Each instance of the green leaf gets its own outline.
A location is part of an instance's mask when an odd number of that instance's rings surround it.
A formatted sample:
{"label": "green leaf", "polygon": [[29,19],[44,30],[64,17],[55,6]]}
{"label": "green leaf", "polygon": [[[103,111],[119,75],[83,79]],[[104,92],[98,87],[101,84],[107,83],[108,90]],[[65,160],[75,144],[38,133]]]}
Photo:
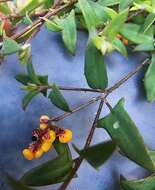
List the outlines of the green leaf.
{"label": "green leaf", "polygon": [[79,0],[78,3],[79,1],[79,5],[81,10],[87,26],[88,30],[90,31],[94,30],[95,26],[100,22],[95,12],[93,7],[88,0]]}
{"label": "green leaf", "polygon": [[144,78],[144,84],[146,92],[147,100],[151,102],[155,100],[155,56],[153,53],[151,63],[149,66]]}
{"label": "green leaf", "polygon": [[136,126],[124,108],[124,99],[121,99],[116,106],[112,109],[110,114],[104,118],[99,120],[98,125],[97,127],[106,129],[109,134],[114,141],[116,141],[116,142],[120,149],[123,154],[133,161],[147,169],[151,171],[155,171],[155,167],[154,164],[149,155],[148,150],[145,145],[143,139],[140,134]]}
{"label": "green leaf", "polygon": [[58,32],[64,29],[63,28],[63,27],[59,25],[53,21],[43,17],[42,19],[45,20],[45,25],[46,27],[49,31]]}
{"label": "green leaf", "polygon": [[31,188],[24,185],[24,184],[10,176],[7,176],[7,180],[10,186],[15,190],[35,190]]}
{"label": "green leaf", "polygon": [[31,49],[31,45],[30,44],[26,44],[22,46],[18,53],[18,57],[20,61],[21,64],[23,64],[27,63],[28,60],[30,55]]}
{"label": "green leaf", "polygon": [[154,190],[155,188],[155,176],[150,176],[146,178],[138,180],[133,180],[127,181],[122,175],[120,179],[121,186],[122,186],[124,190]]}
{"label": "green leaf", "polygon": [[[21,182],[27,185],[34,186],[41,186],[54,184],[62,182],[68,177],[72,168],[73,162],[70,157],[70,153],[71,154],[67,144],[63,144],[56,141],[54,142],[54,146],[59,154],[56,158],[49,161],[39,166],[32,169],[28,172],[21,178]],[[56,146],[55,144],[56,142]]]}
{"label": "green leaf", "polygon": [[5,38],[3,42],[3,44],[2,48],[0,52],[1,53],[5,55],[9,55],[17,52],[20,50],[20,47],[18,43],[10,38]]}
{"label": "green leaf", "polygon": [[113,44],[114,48],[118,51],[123,55],[126,57],[127,57],[127,51],[125,46],[124,43],[120,40],[116,38],[113,42]]}
{"label": "green leaf", "polygon": [[74,54],[76,49],[77,35],[76,27],[75,18],[75,14],[74,10],[72,10],[68,17],[65,18],[63,23],[62,38],[67,49],[73,54]]}
{"label": "green leaf", "polygon": [[80,156],[81,157],[87,160],[90,165],[96,169],[97,169],[101,166],[108,160],[115,150],[116,146],[116,143],[112,141],[107,141],[109,142],[104,142],[90,147],[86,149],[80,150],[73,144],[73,147],[74,149]]}
{"label": "green leaf", "polygon": [[107,75],[106,66],[104,61],[103,56],[100,51],[96,48],[92,41],[92,40],[88,42],[85,53],[85,69],[84,67],[85,72],[85,76],[88,84],[91,88],[98,89],[104,89],[106,88],[108,83],[108,79]]}
{"label": "green leaf", "polygon": [[128,23],[130,24],[125,24],[123,28],[120,31],[120,32],[125,38],[134,43],[138,44],[142,44],[146,43],[146,44],[150,43],[150,44],[152,43],[153,45],[153,39],[152,34],[143,34],[139,32],[140,28],[140,26],[139,25]]}
{"label": "green leaf", "polygon": [[31,27],[27,32],[25,32],[20,36],[16,38],[16,40],[18,43],[22,43],[27,41],[32,35],[34,33],[38,30],[38,27],[36,26]]}
{"label": "green leaf", "polygon": [[129,8],[129,7],[133,2],[135,0],[127,0],[123,1],[125,0],[120,0],[119,9],[121,11],[127,8]]}
{"label": "green leaf", "polygon": [[116,5],[120,3],[120,0],[98,0],[97,2],[102,5],[106,7],[107,6],[111,6]]}
{"label": "green leaf", "polygon": [[134,51],[153,51],[155,48],[152,42],[150,43],[146,43],[137,45],[134,49]]}
{"label": "green leaf", "polygon": [[39,92],[35,90],[28,92],[27,95],[23,98],[22,105],[24,111],[32,99],[33,98],[37,95],[38,95]]}
{"label": "green leaf", "polygon": [[155,13],[151,13],[146,17],[145,21],[140,30],[142,33],[145,33],[152,25],[155,21]]}
{"label": "green leaf", "polygon": [[128,10],[126,10],[128,9],[124,10],[121,12],[113,19],[112,20],[110,23],[111,24],[108,24],[104,31],[104,32],[108,38],[110,40],[108,41],[113,41],[116,36],[119,32],[120,30],[123,26],[125,22],[128,15]]}
{"label": "green leaf", "polygon": [[52,86],[52,90],[50,94],[49,93],[49,98],[53,104],[64,111],[69,112],[71,111],[68,104],[65,99],[62,95],[58,87],[54,84]]}
{"label": "green leaf", "polygon": [[27,0],[29,1],[25,1],[25,2],[21,8],[20,7],[19,14],[23,15],[27,12],[31,12],[32,11],[46,2],[46,0]]}
{"label": "green leaf", "polygon": [[1,3],[0,8],[0,12],[5,13],[3,14],[7,15],[11,14],[11,11],[7,3]]}
{"label": "green leaf", "polygon": [[34,84],[40,84],[40,82],[36,74],[32,64],[32,56],[30,56],[27,62],[27,71],[29,76],[31,80]]}

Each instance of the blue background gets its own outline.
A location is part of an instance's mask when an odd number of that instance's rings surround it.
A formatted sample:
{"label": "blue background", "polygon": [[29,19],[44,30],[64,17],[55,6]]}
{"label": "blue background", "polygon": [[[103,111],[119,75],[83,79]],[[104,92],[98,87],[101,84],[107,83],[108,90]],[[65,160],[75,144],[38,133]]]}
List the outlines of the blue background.
{"label": "blue background", "polygon": [[[14,79],[15,75],[26,71],[25,67],[20,65],[16,56],[14,55],[8,57],[4,63],[0,67],[0,190],[10,190],[4,179],[5,173],[6,172],[15,177],[18,178],[25,172],[31,168],[45,161],[56,155],[54,150],[43,156],[40,160],[28,161],[24,159],[21,153],[23,148],[25,148],[31,140],[31,131],[39,125],[39,117],[44,114],[55,116],[63,113],[51,104],[49,100],[40,95],[33,100],[25,112],[21,108],[22,99],[25,93],[21,88],[21,84]],[[39,74],[49,74],[49,82],[54,82],[59,85],[82,87],[88,87],[83,72],[84,64],[84,51],[87,40],[87,34],[80,32],[78,35],[78,42],[76,56],[71,56],[65,49],[59,34],[49,33],[43,29],[32,42],[33,63],[36,70]],[[68,189],[71,190],[117,190],[121,189],[119,185],[119,175],[122,174],[131,179],[138,178],[148,175],[147,171],[117,153],[115,153],[111,159],[102,167],[97,171],[84,161],[78,172],[78,178],[73,179]],[[150,104],[146,101],[145,94],[143,87],[142,78],[145,72],[141,72],[128,81],[118,89],[114,93],[110,95],[108,99],[113,106],[121,97],[125,97],[126,101],[125,106],[128,112],[135,122],[143,136],[147,145],[152,148],[155,148],[155,142],[154,138],[155,130],[155,103]],[[73,142],[77,145],[82,148],[85,142],[86,137],[93,121],[98,106],[98,102],[71,116],[58,123],[73,130],[74,135]],[[129,54],[128,60],[116,52],[106,57],[106,62],[108,70],[109,87],[138,65],[144,59],[145,55],[139,54]],[[79,92],[62,92],[72,108],[73,108],[85,102],[90,98],[98,94]],[[109,139],[108,134],[102,129],[96,129],[92,144]],[[44,190],[56,190],[59,185],[54,185],[37,189]],[[106,115],[108,110],[105,106],[101,116]],[[73,151],[73,157],[78,156]]]}

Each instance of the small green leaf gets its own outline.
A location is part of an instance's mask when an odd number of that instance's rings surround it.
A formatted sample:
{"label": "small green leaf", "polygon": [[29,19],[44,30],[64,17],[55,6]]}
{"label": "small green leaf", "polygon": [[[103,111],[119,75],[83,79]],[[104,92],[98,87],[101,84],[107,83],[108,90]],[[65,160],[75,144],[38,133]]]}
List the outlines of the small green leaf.
{"label": "small green leaf", "polygon": [[116,147],[116,143],[112,141],[107,141],[109,142],[105,142],[98,144],[97,144],[86,149],[80,150],[73,144],[73,147],[75,150],[80,156],[81,157],[87,160],[90,165],[96,169],[97,169],[105,163],[113,153],[114,152]]}
{"label": "small green leaf", "polygon": [[125,0],[120,0],[119,9],[121,11],[127,8],[129,8],[129,7],[133,2],[135,0],[127,0],[123,1]]}
{"label": "small green leaf", "polygon": [[5,55],[9,55],[17,52],[20,50],[20,47],[18,43],[10,38],[5,38],[3,42],[3,44],[2,48],[0,52],[1,53]]}
{"label": "small green leaf", "polygon": [[108,7],[106,6],[111,6],[116,5],[120,3],[120,0],[98,0],[97,2],[103,6]]}
{"label": "small green leaf", "polygon": [[155,176],[150,176],[146,178],[138,180],[134,180],[128,181],[122,176],[121,175],[120,182],[123,189],[124,190],[154,190],[155,188]]}
{"label": "small green leaf", "polygon": [[49,93],[49,98],[54,105],[63,110],[67,112],[70,112],[71,111],[68,104],[65,99],[62,95],[58,87],[54,84],[52,86],[52,90],[50,94]]}
{"label": "small green leaf", "polygon": [[7,176],[7,180],[10,186],[15,190],[35,190],[33,189],[29,187],[28,187],[19,181],[18,181],[12,177],[11,176]]}
{"label": "small green leaf", "polygon": [[150,101],[154,101],[155,99],[155,56],[153,53],[151,63],[149,66],[144,78],[144,84],[146,92],[147,100]]}
{"label": "small green leaf", "polygon": [[155,171],[155,166],[144,143],[143,139],[140,134],[137,128],[124,108],[124,99],[121,99],[116,106],[112,109],[110,114],[104,118],[99,120],[98,125],[97,127],[106,129],[109,134],[112,138],[116,142],[120,149],[123,154],[138,164],[151,171]]}
{"label": "small green leaf", "polygon": [[25,1],[25,2],[21,8],[20,7],[19,14],[23,15],[27,12],[31,12],[32,11],[46,2],[46,0],[27,0],[29,1]]}
{"label": "small green leaf", "polygon": [[140,26],[136,24],[134,24],[128,23],[130,24],[125,24],[123,28],[120,31],[120,32],[125,38],[134,43],[139,44],[150,43],[150,44],[152,43],[153,45],[153,39],[152,34],[143,34],[139,32],[140,28]]}
{"label": "small green leaf", "polygon": [[20,61],[21,64],[23,64],[27,63],[28,59],[30,55],[31,49],[31,45],[30,44],[26,44],[22,46],[18,53],[18,57]]}
{"label": "small green leaf", "polygon": [[76,27],[75,18],[75,14],[74,10],[72,10],[68,17],[65,18],[63,23],[62,38],[67,49],[73,54],[74,54],[76,49],[77,35]]}
{"label": "small green leaf", "polygon": [[113,44],[114,48],[118,51],[123,55],[126,57],[127,57],[127,51],[125,46],[124,43],[120,40],[116,38],[113,42]]}
{"label": "small green leaf", "polygon": [[53,21],[43,17],[42,19],[45,20],[45,25],[46,27],[49,31],[58,32],[63,30],[63,27],[59,25]]}
{"label": "small green leaf", "polygon": [[87,26],[88,30],[90,31],[94,30],[94,29],[97,24],[98,23],[100,22],[96,14],[95,13],[93,6],[92,6],[88,0],[79,0],[78,3],[79,1],[79,5],[81,10]]}
{"label": "small green leaf", "polygon": [[108,24],[104,30],[104,34],[108,37],[109,41],[113,41],[118,33],[119,33],[120,30],[123,26],[125,22],[128,15],[128,10],[126,10],[128,9],[124,10],[121,12],[113,19],[112,20],[110,23],[111,24]]}
{"label": "small green leaf", "polygon": [[155,21],[155,13],[150,13],[146,18],[144,23],[141,28],[140,31],[143,33],[147,32],[148,30],[152,25]]}
{"label": "small green leaf", "polygon": [[155,48],[153,43],[152,42],[150,43],[146,43],[137,45],[134,49],[134,51],[153,51]]}
{"label": "small green leaf", "polygon": [[24,18],[23,19],[23,24],[29,25],[33,24],[33,22],[29,16],[27,12],[26,13],[26,14]]}
{"label": "small green leaf", "polygon": [[40,84],[40,82],[36,74],[32,64],[32,56],[30,56],[27,62],[27,71],[29,76],[31,80],[34,84]]}
{"label": "small green leaf", "polygon": [[107,74],[106,67],[102,53],[96,48],[91,39],[91,41],[88,42],[85,53],[85,69],[84,67],[85,72],[85,76],[87,80],[88,85],[92,88],[97,89],[104,89],[106,88],[108,83],[108,79]]}
{"label": "small green leaf", "polygon": [[32,169],[26,173],[24,175],[21,179],[21,182],[27,185],[32,186],[41,186],[54,184],[62,182],[67,178],[72,168],[73,162],[71,158],[70,157],[70,153],[71,155],[69,148],[67,144],[63,144],[59,142],[55,141],[54,144],[54,146],[59,155],[56,158],[49,161],[39,166]]}
{"label": "small green leaf", "polygon": [[28,93],[24,98],[22,102],[22,106],[24,110],[25,110],[28,105],[34,96],[35,98],[36,94],[37,96],[39,92],[34,90],[35,91],[32,91],[28,92]]}
{"label": "small green leaf", "polygon": [[38,27],[36,26],[31,27],[27,32],[25,32],[20,36],[16,38],[16,40],[18,43],[22,43],[27,41],[32,35],[34,33],[38,30]]}

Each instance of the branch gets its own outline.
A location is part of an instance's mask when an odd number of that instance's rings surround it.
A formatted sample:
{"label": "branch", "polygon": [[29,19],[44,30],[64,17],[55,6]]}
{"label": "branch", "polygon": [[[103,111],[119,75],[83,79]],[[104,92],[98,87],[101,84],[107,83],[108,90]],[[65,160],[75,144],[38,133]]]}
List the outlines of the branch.
{"label": "branch", "polygon": [[61,120],[74,113],[90,105],[103,98],[103,95],[102,95],[95,97],[91,99],[87,102],[86,103],[79,106],[74,109],[70,112],[65,112],[64,114],[51,118],[50,121],[57,121]]}
{"label": "branch", "polygon": [[58,121],[63,119],[78,111],[79,111],[88,106],[98,101],[99,100],[107,98],[109,94],[110,94],[115,90],[118,88],[133,76],[141,70],[144,66],[148,64],[149,60],[148,58],[144,60],[140,66],[139,66],[134,70],[130,72],[123,78],[117,82],[111,87],[107,89],[105,89],[104,94],[104,96],[102,92],[101,95],[98,96],[91,99],[87,102],[86,103],[79,106],[74,109],[70,112],[66,112],[58,116],[54,117],[51,118],[50,121]]}
{"label": "branch", "polygon": [[[20,32],[12,36],[11,38],[15,40],[16,39],[23,35],[25,33],[29,31],[30,30],[32,29],[30,28],[38,28],[36,27],[40,28],[44,23],[46,21],[40,18],[39,19],[32,24],[33,25],[28,26]],[[50,9],[48,13],[44,15],[46,16],[43,17],[47,18],[51,18],[50,17],[55,15],[59,12],[68,7],[77,2],[76,0],[74,1],[73,1],[64,5],[61,6],[55,9],[54,8],[56,7],[52,7],[52,9]]]}
{"label": "branch", "polygon": [[[87,92],[94,92],[103,93],[106,91],[104,90],[97,89],[85,88],[72,87],[58,86],[59,89],[65,91],[72,91]],[[41,91],[49,89],[52,89],[52,86],[54,85],[50,84],[49,85],[43,86],[38,86],[38,90]]]}
{"label": "branch", "polygon": [[149,59],[147,58],[142,62],[143,63],[136,68],[136,69],[129,73],[123,78],[117,82],[111,87],[107,89],[108,94],[109,94],[118,88],[133,76],[140,71],[143,67],[149,63]]}
{"label": "branch", "polygon": [[[96,127],[96,125],[100,116],[104,102],[105,96],[101,101],[99,105],[99,107],[96,115],[92,126],[88,136],[85,144],[84,149],[89,147],[90,144],[93,137],[94,132]],[[65,190],[68,186],[71,181],[79,168],[83,160],[84,159],[79,157],[76,161],[75,164],[75,165],[72,170],[70,174],[66,180],[61,186],[59,189],[60,190]]]}

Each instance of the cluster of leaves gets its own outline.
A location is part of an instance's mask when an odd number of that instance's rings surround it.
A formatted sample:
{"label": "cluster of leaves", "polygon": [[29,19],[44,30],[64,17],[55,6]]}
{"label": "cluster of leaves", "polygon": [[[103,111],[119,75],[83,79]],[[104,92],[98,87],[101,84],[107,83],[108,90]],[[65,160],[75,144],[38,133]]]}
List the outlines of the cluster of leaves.
{"label": "cluster of leaves", "polygon": [[[89,36],[85,52],[85,62],[84,71],[87,82],[90,88],[104,90],[108,85],[108,80],[105,59],[105,54],[110,53],[115,50],[120,52],[123,56],[127,56],[127,46],[118,36],[120,36],[128,41],[128,46],[134,51],[147,52],[151,60],[144,78],[144,86],[146,91],[147,101],[155,101],[155,67],[154,42],[155,0],[100,0],[96,1],[90,0],[79,0],[74,2],[67,1],[65,8],[61,9],[61,3],[58,11],[50,17],[43,16],[39,18],[49,31],[56,32],[60,32],[63,41],[66,47],[71,54],[75,54],[77,39],[77,30],[82,29],[86,30]],[[110,108],[110,113],[105,117],[99,120],[97,127],[105,129],[110,135],[112,140],[108,142],[104,142],[80,151],[74,144],[73,147],[80,157],[87,160],[89,164],[98,169],[112,154],[117,146],[122,155],[133,161],[153,173],[155,172],[155,152],[146,147],[144,141],[137,128],[124,107],[124,101],[122,98],[114,108]],[[53,1],[45,0],[31,0],[19,9],[18,15],[23,16],[22,19],[16,18],[12,19],[12,24],[17,25],[24,22],[29,25],[28,31],[14,38],[8,37],[4,37],[0,54],[2,56],[18,53],[19,59],[22,64],[27,63],[27,75],[23,74],[16,76],[16,79],[24,85],[24,89],[28,92],[23,101],[23,108],[25,109],[32,98],[41,93],[49,98],[54,105],[66,112],[71,112],[69,105],[61,93],[59,88],[54,84],[49,84],[48,80],[48,76],[41,76],[36,74],[31,61],[31,51],[30,44],[27,44],[27,40],[37,31],[39,26],[33,24],[33,19],[34,13],[38,8],[45,11],[53,4]],[[33,169],[27,173],[18,181],[15,180],[9,176],[9,182],[14,189],[21,189],[30,190],[29,186],[40,186],[63,182],[70,173],[76,160],[72,159],[68,145],[63,145],[56,142],[54,145],[59,156],[38,167]],[[145,179],[134,181],[129,181],[121,176],[120,183],[124,190],[150,190],[155,189],[155,177],[151,176]],[[7,4],[4,3],[0,10],[7,15],[11,14],[8,10]]]}

